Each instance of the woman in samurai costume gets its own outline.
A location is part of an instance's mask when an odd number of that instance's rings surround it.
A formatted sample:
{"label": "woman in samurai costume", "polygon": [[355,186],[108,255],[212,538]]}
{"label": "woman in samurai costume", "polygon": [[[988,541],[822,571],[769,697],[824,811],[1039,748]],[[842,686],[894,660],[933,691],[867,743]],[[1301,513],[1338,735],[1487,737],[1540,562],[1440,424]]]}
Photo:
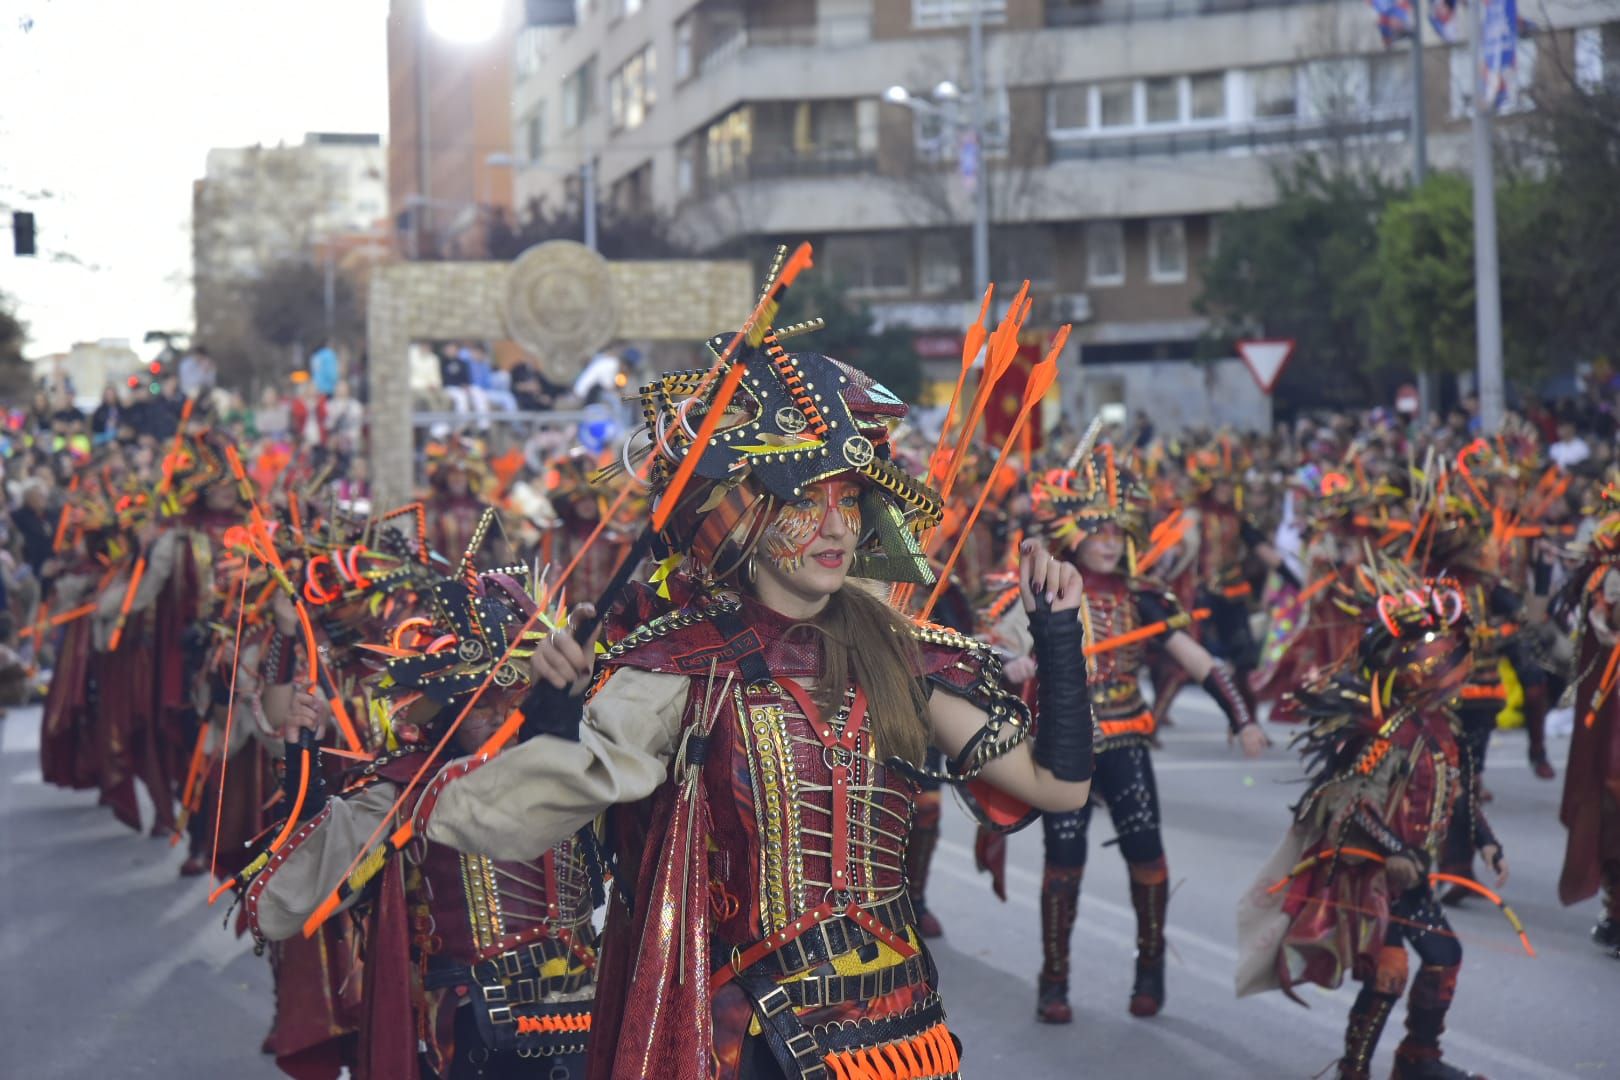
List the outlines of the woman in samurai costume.
{"label": "woman in samurai costume", "polygon": [[[469,548],[457,577],[423,588],[426,610],[400,622],[378,654],[388,657],[381,692],[395,699],[383,732],[385,744],[373,759],[349,773],[331,798],[311,736],[327,725],[327,704],[305,690],[307,675],[294,680],[301,643],[284,603],[264,654],[265,712],[286,728],[285,801],[297,814],[249,873],[243,890],[245,914],[256,937],[281,942],[364,900],[364,963],[357,1076],[371,1080],[420,1077],[424,1080],[567,1080],[582,1077],[597,956],[592,914],[601,888],[593,842],[587,834],[560,838],[551,848],[522,859],[491,859],[420,838],[403,847],[403,858],[388,859],[367,845],[396,830],[436,765],[482,746],[497,714],[488,707],[460,716],[468,699],[489,675],[497,688],[486,697],[491,704],[520,694],[526,683],[517,667],[503,660],[535,608],[517,570],[477,574],[470,571],[476,548]],[[485,535],[488,518],[474,526],[475,538]]]}
{"label": "woman in samurai costume", "polygon": [[[1462,1080],[1471,1075],[1442,1060],[1439,1042],[1460,970],[1461,948],[1432,889],[1430,873],[1444,849],[1451,813],[1468,784],[1451,703],[1468,679],[1473,664],[1468,607],[1455,581],[1425,583],[1389,563],[1364,569],[1377,592],[1369,589],[1360,612],[1366,627],[1357,654],[1340,670],[1299,694],[1310,726],[1297,737],[1312,767],[1311,785],[1294,810],[1294,826],[1239,906],[1239,995],[1277,988],[1299,1001],[1294,988],[1306,982],[1337,989],[1347,973],[1363,984],[1349,1017],[1338,1077],[1365,1080],[1383,1027],[1403,992],[1408,995],[1406,1036],[1395,1053],[1395,1080]],[[1476,802],[1471,831],[1484,859],[1505,883],[1508,864]],[[1420,966],[1408,989],[1408,946],[1417,954]]]}
{"label": "woman in samurai costume", "polygon": [[[907,407],[860,371],[819,354],[787,354],[774,331],[764,331],[728,360],[725,337],[711,339],[715,369],[670,374],[643,390],[652,497],[674,507],[658,540],[669,552],[657,589],[637,588],[615,605],[595,659],[569,635],[553,635],[532,657],[537,689],[524,708],[541,734],[489,761],[448,767],[416,819],[428,837],[496,857],[529,857],[607,811],[609,846],[617,869],[605,934],[591,1077],[935,1079],[958,1076],[960,1048],[946,1025],[935,969],[919,933],[906,882],[908,828],[915,814],[919,768],[931,743],[947,754],[946,782],[960,785],[980,811],[1010,828],[1032,818],[1030,807],[1061,812],[1083,805],[1090,788],[1092,725],[1080,666],[1044,687],[1035,731],[1023,703],[1001,689],[998,664],[986,646],[940,627],[912,625],[856,578],[924,582],[929,575],[913,529],[938,521],[938,496],[890,463],[889,431]],[[1079,574],[1030,545],[1021,568],[1039,649],[1064,657],[1079,648]],[[727,364],[742,365],[741,384],[708,444],[694,433]],[[672,489],[672,472],[694,453],[693,487]]]}
{"label": "woman in samurai costume", "polygon": [[[1578,904],[1602,890],[1603,914],[1592,932],[1593,939],[1620,960],[1620,694],[1616,693],[1617,674],[1620,670],[1620,512],[1610,512],[1595,530],[1584,566],[1573,577],[1560,600],[1575,616],[1577,671],[1574,726],[1559,817],[1569,833],[1559,885],[1559,898],[1566,905]],[[1620,510],[1615,488],[1606,489],[1603,499],[1611,511]]]}
{"label": "woman in samurai costume", "polygon": [[[1134,576],[1136,546],[1141,538],[1146,494],[1131,473],[1116,466],[1111,446],[1094,453],[1082,473],[1054,473],[1037,493],[1036,512],[1054,555],[1079,569],[1087,583],[1081,615],[1093,656],[1070,653],[1058,661],[1069,667],[1086,666],[1099,733],[1092,795],[1107,804],[1130,879],[1130,892],[1137,919],[1137,958],[1129,1009],[1134,1016],[1156,1016],[1165,1001],[1165,918],[1170,886],[1160,827],[1161,813],[1150,753],[1156,718],[1141,695],[1140,676],[1149,652],[1161,650],[1212,697],[1225,714],[1232,734],[1250,757],[1260,754],[1268,743],[1238,690],[1232,668],[1216,659],[1186,632],[1191,622],[1164,584]],[[1043,815],[1045,862],[1041,893],[1042,967],[1038,981],[1037,1020],[1048,1023],[1071,1023],[1069,1000],[1070,943],[1087,856],[1092,802],[1071,811]],[[1053,666],[1031,658],[1030,624],[1024,613],[1014,608],[996,626],[991,639],[1015,657],[1006,670],[1014,681],[1049,678]]]}

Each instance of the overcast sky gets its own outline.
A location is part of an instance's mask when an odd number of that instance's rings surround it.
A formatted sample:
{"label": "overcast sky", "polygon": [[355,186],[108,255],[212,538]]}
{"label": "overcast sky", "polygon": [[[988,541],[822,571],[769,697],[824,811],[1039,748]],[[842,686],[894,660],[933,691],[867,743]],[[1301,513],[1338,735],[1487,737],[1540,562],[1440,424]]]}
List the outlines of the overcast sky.
{"label": "overcast sky", "polygon": [[0,236],[0,290],[14,296],[31,331],[30,356],[64,350],[75,341],[117,336],[137,342],[147,329],[185,329],[191,327],[189,220],[192,181],[202,175],[209,147],[300,142],[307,131],[387,132],[385,0],[0,0],[0,210],[28,209],[37,213],[40,256],[33,259],[13,257],[9,231]]}

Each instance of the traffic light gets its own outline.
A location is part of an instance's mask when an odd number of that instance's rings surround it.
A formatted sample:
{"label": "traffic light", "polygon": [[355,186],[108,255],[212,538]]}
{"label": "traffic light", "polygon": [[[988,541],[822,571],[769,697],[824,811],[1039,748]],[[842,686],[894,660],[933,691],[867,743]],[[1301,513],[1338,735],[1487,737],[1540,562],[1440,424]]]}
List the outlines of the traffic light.
{"label": "traffic light", "polygon": [[133,390],[138,388],[140,384],[140,377],[136,375],[132,375],[128,377],[127,382],[128,387]]}
{"label": "traffic light", "polygon": [[14,243],[14,254],[18,256],[32,256],[36,254],[35,226],[35,218],[33,213],[25,211],[14,211],[12,215],[12,227]]}
{"label": "traffic light", "polygon": [[161,391],[161,387],[158,381],[153,381],[148,385],[149,392],[153,395],[158,395]]}
{"label": "traffic light", "polygon": [[162,370],[162,362],[154,360],[149,364],[148,369],[153,376],[157,376],[161,374]]}

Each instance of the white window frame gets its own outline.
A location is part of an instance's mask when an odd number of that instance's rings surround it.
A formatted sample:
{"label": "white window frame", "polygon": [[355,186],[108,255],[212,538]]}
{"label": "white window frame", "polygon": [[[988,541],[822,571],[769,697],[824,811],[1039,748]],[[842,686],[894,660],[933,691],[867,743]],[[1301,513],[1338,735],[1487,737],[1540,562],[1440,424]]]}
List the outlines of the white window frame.
{"label": "white window frame", "polygon": [[925,29],[964,26],[968,25],[973,3],[978,3],[984,25],[993,25],[1006,22],[1006,0],[912,0],[912,24],[914,29]]}
{"label": "white window frame", "polygon": [[[1130,137],[1138,135],[1221,128],[1230,124],[1233,113],[1233,85],[1229,73],[1222,71],[1202,71],[1191,73],[1150,77],[1174,79],[1177,98],[1178,117],[1175,121],[1148,123],[1147,118],[1147,77],[1126,80],[1112,79],[1086,85],[1086,125],[1082,127],[1058,127],[1055,120],[1054,98],[1057,93],[1075,89],[1073,84],[1049,87],[1047,99],[1047,136],[1057,140]],[[1224,111],[1218,118],[1192,119],[1192,77],[1211,75],[1222,78]],[[1114,86],[1125,83],[1130,91],[1132,116],[1129,124],[1102,127],[1102,90],[1104,85]]]}
{"label": "white window frame", "polygon": [[[1187,281],[1189,257],[1185,219],[1180,217],[1151,219],[1148,223],[1147,240],[1149,279],[1156,284],[1179,284]],[[1179,269],[1166,270],[1159,265],[1158,233],[1166,229],[1170,229],[1180,234],[1181,264]]]}
{"label": "white window frame", "polygon": [[677,84],[681,84],[695,75],[697,71],[695,52],[695,16],[689,13],[676,21],[674,28],[674,79]]}
{"label": "white window frame", "polygon": [[[1085,234],[1087,287],[1119,287],[1125,285],[1127,277],[1127,254],[1124,235],[1124,222],[1119,220],[1090,222],[1086,225]],[[1099,274],[1097,267],[1098,238],[1106,235],[1117,241],[1119,264],[1117,273]]]}

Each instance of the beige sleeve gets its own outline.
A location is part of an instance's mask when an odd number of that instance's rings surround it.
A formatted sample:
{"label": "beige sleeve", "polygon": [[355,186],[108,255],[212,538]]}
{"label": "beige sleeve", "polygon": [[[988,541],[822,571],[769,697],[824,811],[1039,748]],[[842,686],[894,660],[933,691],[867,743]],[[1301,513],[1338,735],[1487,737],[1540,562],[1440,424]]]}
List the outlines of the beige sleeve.
{"label": "beige sleeve", "polygon": [[1029,625],[1029,619],[1020,602],[1014,602],[985,636],[985,642],[1005,657],[1013,658],[1031,655],[1034,644]]}
{"label": "beige sleeve", "polygon": [[[396,785],[380,781],[351,798],[331,800],[324,821],[278,866],[265,872],[271,875],[258,900],[256,916],[259,932],[268,939],[281,940],[296,936],[309,916],[342,883],[350,866],[389,811],[399,791]],[[358,895],[349,897],[338,910],[344,910],[358,900]]]}
{"label": "beige sleeve", "polygon": [[689,684],[687,677],[622,668],[590,699],[577,742],[546,735],[536,736],[444,786],[425,826],[428,838],[466,852],[512,860],[536,858],[588,823],[611,805],[639,800],[655,791],[665,779],[681,726]]}

